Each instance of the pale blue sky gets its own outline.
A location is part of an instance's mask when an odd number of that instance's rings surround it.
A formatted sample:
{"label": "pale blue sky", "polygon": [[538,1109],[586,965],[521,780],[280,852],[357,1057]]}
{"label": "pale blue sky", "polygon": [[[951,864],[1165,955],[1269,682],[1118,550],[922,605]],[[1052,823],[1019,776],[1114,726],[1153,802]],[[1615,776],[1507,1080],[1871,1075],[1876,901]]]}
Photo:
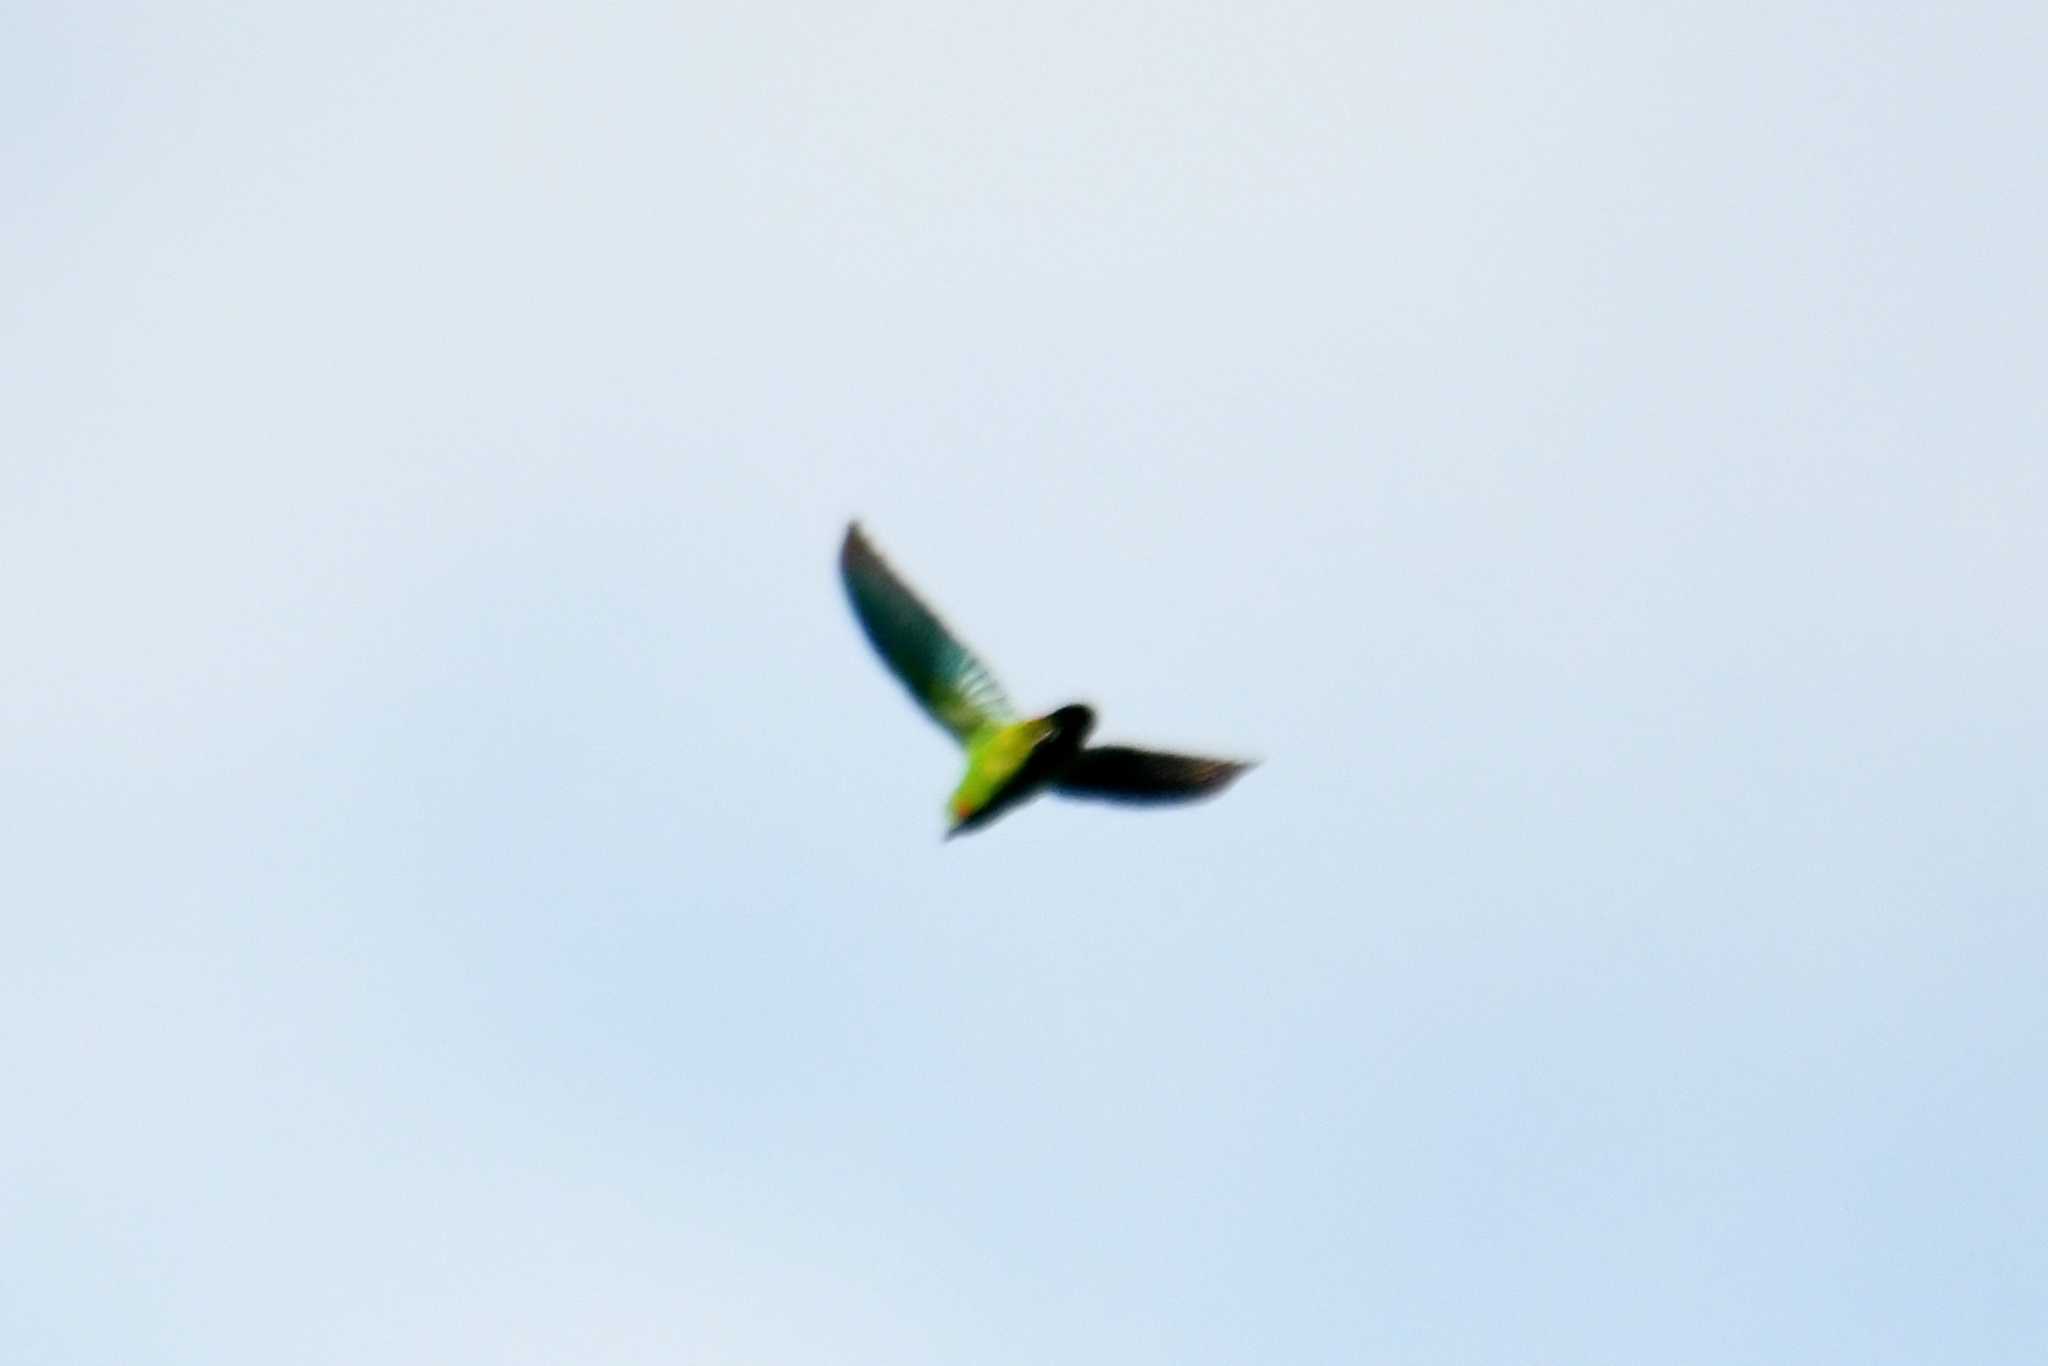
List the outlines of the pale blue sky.
{"label": "pale blue sky", "polygon": [[[0,580],[0,1092],[0,1357],[14,1363],[1716,1363],[2036,1363],[2048,1357],[2048,539],[2048,200],[2041,175],[2048,20],[2027,5],[1775,5],[284,5],[30,3],[0,49]],[[1264,758],[1219,802],[1167,815],[1037,803],[968,840],[938,842],[956,759],[868,655],[833,578],[836,538],[854,514],[1032,707],[1091,700],[1107,734]]]}

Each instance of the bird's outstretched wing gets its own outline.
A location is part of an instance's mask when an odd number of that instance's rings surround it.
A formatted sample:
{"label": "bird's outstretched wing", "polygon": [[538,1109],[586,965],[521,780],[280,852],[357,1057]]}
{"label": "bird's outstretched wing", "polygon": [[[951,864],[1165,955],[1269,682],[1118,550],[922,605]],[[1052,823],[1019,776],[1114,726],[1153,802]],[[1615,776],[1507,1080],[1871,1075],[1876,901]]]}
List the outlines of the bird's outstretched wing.
{"label": "bird's outstretched wing", "polygon": [[1014,711],[987,667],[962,644],[881,558],[856,524],[850,524],[840,553],[840,570],[857,617],[871,644],[924,710],[963,745],[978,730],[1014,720]]}
{"label": "bird's outstretched wing", "polygon": [[1054,783],[1054,790],[1065,796],[1138,803],[1160,803],[1190,800],[1219,792],[1252,765],[1248,763],[1159,752],[1119,746],[1104,746],[1084,748]]}

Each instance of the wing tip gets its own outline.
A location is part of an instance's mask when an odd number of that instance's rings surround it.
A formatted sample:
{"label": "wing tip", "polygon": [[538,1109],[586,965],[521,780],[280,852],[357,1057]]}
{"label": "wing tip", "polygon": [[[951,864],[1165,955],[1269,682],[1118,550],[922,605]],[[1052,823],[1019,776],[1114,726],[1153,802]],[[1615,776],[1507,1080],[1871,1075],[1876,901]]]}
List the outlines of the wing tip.
{"label": "wing tip", "polygon": [[1218,795],[1231,786],[1260,762],[1255,760],[1216,760],[1214,769],[1195,789],[1195,795],[1202,796]]}
{"label": "wing tip", "polygon": [[867,537],[859,520],[855,519],[848,522],[841,544],[838,559],[842,572],[850,572],[857,566],[881,563],[880,556]]}

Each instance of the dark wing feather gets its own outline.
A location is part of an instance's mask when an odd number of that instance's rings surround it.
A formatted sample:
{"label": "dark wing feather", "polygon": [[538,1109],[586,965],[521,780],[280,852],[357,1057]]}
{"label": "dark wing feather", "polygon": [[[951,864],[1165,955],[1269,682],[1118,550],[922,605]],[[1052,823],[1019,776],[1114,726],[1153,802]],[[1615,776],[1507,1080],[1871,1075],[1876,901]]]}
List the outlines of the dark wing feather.
{"label": "dark wing feather", "polygon": [[945,626],[881,558],[856,525],[849,526],[840,555],[840,570],[857,618],[876,651],[928,714],[963,744],[980,728],[1013,720],[1014,712],[991,673]]}
{"label": "dark wing feather", "polygon": [[1159,752],[1119,746],[1102,746],[1083,749],[1055,782],[1054,790],[1065,796],[1138,803],[1159,803],[1189,800],[1218,793],[1252,765],[1248,763]]}

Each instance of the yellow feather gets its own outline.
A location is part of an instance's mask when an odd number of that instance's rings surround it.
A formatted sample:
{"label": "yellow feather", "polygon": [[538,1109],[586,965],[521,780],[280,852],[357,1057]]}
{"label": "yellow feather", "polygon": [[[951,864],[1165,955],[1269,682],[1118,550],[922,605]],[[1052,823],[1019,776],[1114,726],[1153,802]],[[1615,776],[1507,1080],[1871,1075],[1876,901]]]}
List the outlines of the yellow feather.
{"label": "yellow feather", "polygon": [[969,768],[948,802],[949,813],[956,824],[973,815],[997,795],[1025,763],[1034,748],[1056,729],[1051,722],[1042,718],[1001,725],[984,726],[970,735],[966,743]]}

